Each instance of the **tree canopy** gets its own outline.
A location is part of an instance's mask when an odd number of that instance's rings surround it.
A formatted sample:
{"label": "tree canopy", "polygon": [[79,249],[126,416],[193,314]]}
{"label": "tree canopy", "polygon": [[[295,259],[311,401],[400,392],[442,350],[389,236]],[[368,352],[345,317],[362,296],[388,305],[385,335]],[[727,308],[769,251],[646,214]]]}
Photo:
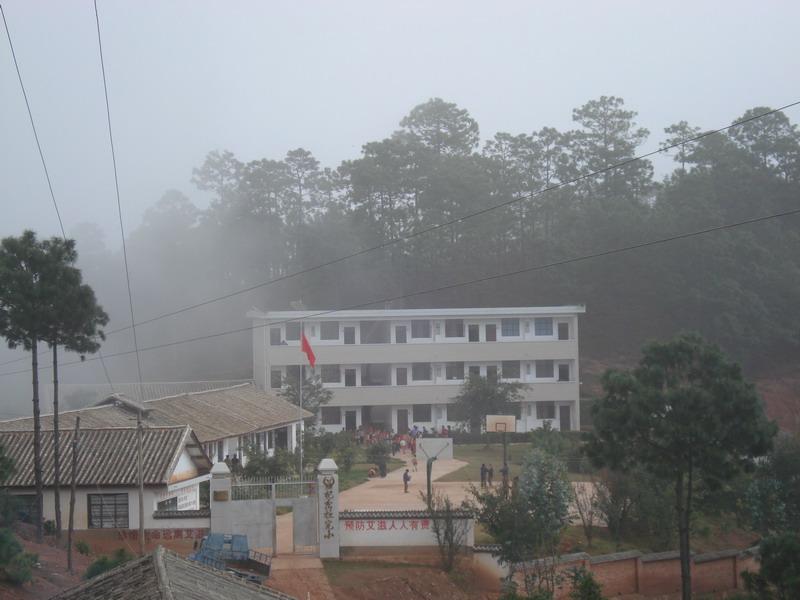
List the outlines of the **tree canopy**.
{"label": "tree canopy", "polygon": [[686,333],[665,342],[653,342],[644,347],[639,366],[631,371],[608,370],[603,377],[605,396],[592,407],[594,430],[587,435],[586,451],[597,465],[624,470],[639,466],[674,486],[682,566],[683,593],[684,599],[692,597],[689,566],[689,539],[693,494],[699,481],[714,488],[731,478],[741,469],[753,466],[755,457],[763,456],[769,450],[776,427],[765,419],[761,403],[752,385],[745,381],[738,365],[728,360],[716,346],[705,341],[699,335]]}

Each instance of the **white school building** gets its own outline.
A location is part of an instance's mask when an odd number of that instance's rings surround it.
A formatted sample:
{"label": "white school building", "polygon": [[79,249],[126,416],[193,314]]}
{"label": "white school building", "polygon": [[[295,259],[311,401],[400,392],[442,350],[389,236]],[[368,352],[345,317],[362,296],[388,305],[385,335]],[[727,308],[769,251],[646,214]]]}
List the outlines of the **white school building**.
{"label": "white school building", "polygon": [[333,400],[321,410],[320,425],[328,431],[353,430],[368,423],[401,432],[415,425],[422,427],[458,426],[459,422],[451,407],[466,377],[473,374],[524,383],[516,431],[529,431],[549,422],[555,429],[572,430],[580,427],[580,406],[578,316],[586,311],[584,306],[559,306],[555,307],[529,307],[321,311],[250,311],[247,316],[253,320],[253,355],[255,383],[264,390],[280,389],[289,374],[298,375],[300,366],[309,364],[300,349],[301,323],[317,358],[314,372],[333,393]]}

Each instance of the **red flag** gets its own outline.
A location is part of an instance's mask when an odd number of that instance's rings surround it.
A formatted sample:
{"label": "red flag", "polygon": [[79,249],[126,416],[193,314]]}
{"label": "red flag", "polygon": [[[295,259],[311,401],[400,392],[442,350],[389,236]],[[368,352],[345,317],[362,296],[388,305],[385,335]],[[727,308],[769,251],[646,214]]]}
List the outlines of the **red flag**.
{"label": "red flag", "polygon": [[315,366],[316,358],[312,348],[305,335],[304,332],[301,335],[301,351],[306,354],[311,367],[313,368]]}

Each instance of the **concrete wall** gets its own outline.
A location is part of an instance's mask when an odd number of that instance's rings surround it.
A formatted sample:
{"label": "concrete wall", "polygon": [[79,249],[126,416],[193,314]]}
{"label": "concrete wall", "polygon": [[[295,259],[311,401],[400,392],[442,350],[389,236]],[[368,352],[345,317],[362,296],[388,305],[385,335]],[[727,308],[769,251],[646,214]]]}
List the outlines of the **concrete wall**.
{"label": "concrete wall", "polygon": [[[416,362],[441,363],[451,361],[480,363],[489,361],[518,360],[566,360],[578,358],[578,340],[510,341],[479,343],[438,341],[434,343],[428,342],[420,342],[401,344],[384,344],[322,345],[310,340],[319,364],[411,363]],[[275,346],[267,346],[267,359],[270,365],[278,366],[308,364],[304,354],[300,352],[298,342],[290,342],[289,345]]]}
{"label": "concrete wall", "polygon": [[[393,516],[390,510],[383,514],[379,512],[360,515],[353,513],[340,513],[339,526],[341,539],[340,546],[344,549],[350,547],[415,547],[438,546],[433,530],[431,518],[423,511],[412,511],[403,516]],[[465,546],[471,548],[474,544],[474,520],[466,517],[462,521],[467,528]]]}
{"label": "concrete wall", "polygon": [[[557,568],[562,571],[581,566],[592,572],[608,597],[631,594],[640,594],[644,596],[661,596],[680,593],[680,563],[677,551],[644,555],[634,550],[608,555],[591,557],[583,553],[563,557]],[[753,551],[728,550],[694,556],[691,564],[693,591],[698,594],[711,594],[743,588],[742,573],[747,570],[757,571],[759,566]],[[477,547],[473,555],[473,562],[501,578],[508,575],[508,568],[491,556],[489,547]],[[558,589],[555,598],[568,598],[569,589],[567,585]],[[514,577],[521,586],[521,575]]]}
{"label": "concrete wall", "polygon": [[[423,404],[453,404],[460,390],[460,384],[427,384],[423,385],[346,387],[331,388],[334,395],[328,406],[400,405]],[[570,382],[534,382],[521,391],[521,402],[544,401],[577,401],[579,393],[579,385],[577,381]]]}
{"label": "concrete wall", "polygon": [[234,534],[243,534],[248,536],[248,543],[251,548],[269,549],[275,549],[275,502],[267,500],[241,500],[233,501],[231,491],[231,480],[229,474],[214,475],[211,480],[210,487],[211,531],[215,533]]}

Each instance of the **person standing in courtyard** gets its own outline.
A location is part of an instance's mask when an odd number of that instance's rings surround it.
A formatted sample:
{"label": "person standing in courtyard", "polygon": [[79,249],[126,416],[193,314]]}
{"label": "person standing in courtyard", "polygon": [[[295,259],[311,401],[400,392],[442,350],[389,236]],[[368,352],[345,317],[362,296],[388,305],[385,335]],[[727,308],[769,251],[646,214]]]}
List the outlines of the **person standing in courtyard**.
{"label": "person standing in courtyard", "polygon": [[486,486],[487,474],[488,471],[486,466],[485,463],[482,463],[480,469],[480,482],[481,488],[485,488]]}
{"label": "person standing in courtyard", "polygon": [[403,475],[404,493],[408,493],[408,488],[410,480],[411,480],[411,476],[408,469],[406,469]]}
{"label": "person standing in courtyard", "polygon": [[412,467],[414,472],[417,472],[418,468],[418,460],[416,455],[415,453],[412,457]]}
{"label": "person standing in courtyard", "polygon": [[487,473],[488,484],[490,488],[491,487],[493,486],[493,481],[494,471],[492,463],[488,466]]}

